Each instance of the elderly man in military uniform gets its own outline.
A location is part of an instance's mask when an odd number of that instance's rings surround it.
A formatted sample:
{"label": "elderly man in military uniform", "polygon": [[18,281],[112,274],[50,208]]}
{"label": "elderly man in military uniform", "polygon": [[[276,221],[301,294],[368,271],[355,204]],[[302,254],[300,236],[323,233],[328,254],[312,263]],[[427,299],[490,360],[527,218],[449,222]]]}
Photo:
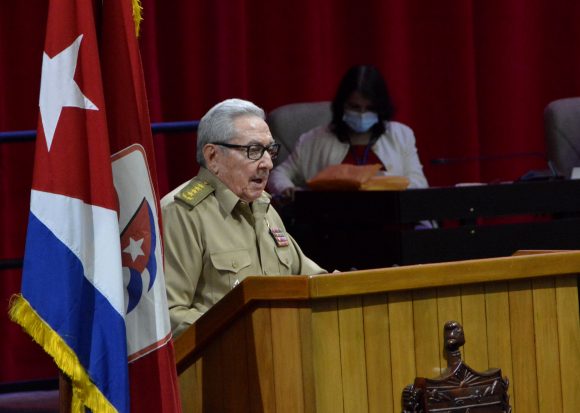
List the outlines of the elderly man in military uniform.
{"label": "elderly man in military uniform", "polygon": [[264,190],[280,146],[274,140],[265,121],[264,111],[249,101],[230,99],[216,105],[201,119],[198,129],[197,158],[200,168],[198,175],[166,195],[161,202],[164,229],[165,255],[165,272],[170,318],[174,335],[180,334],[214,304],[246,277],[252,275],[269,275],[316,274],[326,272],[306,256],[285,229],[281,218],[270,204],[270,197]]}

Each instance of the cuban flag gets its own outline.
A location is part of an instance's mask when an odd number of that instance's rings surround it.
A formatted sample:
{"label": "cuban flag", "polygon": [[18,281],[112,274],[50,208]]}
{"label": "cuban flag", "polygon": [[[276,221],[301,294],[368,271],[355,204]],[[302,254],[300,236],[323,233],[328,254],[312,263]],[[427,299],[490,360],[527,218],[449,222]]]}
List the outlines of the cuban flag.
{"label": "cuban flag", "polygon": [[50,0],[39,101],[40,111],[21,293],[11,304],[11,315],[54,359],[59,368],[72,380],[72,411],[115,412],[181,412],[165,290],[154,155],[144,83],[130,0],[104,0],[100,2],[81,0]]}

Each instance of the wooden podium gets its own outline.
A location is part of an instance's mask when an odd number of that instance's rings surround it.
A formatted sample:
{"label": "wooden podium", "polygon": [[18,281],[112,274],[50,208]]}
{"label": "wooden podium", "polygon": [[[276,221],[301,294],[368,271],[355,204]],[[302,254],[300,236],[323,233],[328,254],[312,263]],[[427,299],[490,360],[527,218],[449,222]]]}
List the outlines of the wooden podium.
{"label": "wooden podium", "polygon": [[381,269],[315,276],[273,277],[250,277],[240,284],[174,342],[184,412],[329,412],[401,412],[401,391],[418,376],[436,377],[447,364],[443,357],[442,328],[446,320],[457,320],[463,325],[467,342],[464,348],[465,362],[478,371],[498,366],[509,380],[510,403],[514,413],[580,412],[580,330],[577,277],[580,272],[580,252],[559,252]]}

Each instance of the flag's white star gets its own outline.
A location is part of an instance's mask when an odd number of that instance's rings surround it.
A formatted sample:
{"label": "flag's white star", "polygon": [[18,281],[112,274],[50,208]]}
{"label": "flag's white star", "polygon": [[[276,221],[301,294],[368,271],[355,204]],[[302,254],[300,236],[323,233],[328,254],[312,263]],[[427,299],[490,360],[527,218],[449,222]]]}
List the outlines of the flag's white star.
{"label": "flag's white star", "polygon": [[72,44],[52,58],[48,56],[45,51],[43,57],[42,72],[39,105],[44,132],[49,152],[52,143],[56,127],[63,107],[78,107],[84,109],[99,110],[81,91],[74,78],[77,62],[78,53],[83,35],[81,34]]}
{"label": "flag's white star", "polygon": [[143,243],[144,239],[142,238],[138,240],[134,240],[134,239],[130,237],[130,242],[128,246],[122,251],[131,255],[131,258],[133,262],[137,259],[138,256],[145,255],[141,247]]}

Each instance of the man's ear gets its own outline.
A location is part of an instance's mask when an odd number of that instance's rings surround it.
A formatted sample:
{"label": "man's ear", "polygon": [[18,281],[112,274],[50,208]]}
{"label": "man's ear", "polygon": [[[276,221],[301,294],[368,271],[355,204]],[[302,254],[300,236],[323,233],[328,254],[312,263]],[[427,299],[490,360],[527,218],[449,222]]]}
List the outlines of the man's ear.
{"label": "man's ear", "polygon": [[219,156],[218,149],[216,145],[210,144],[206,144],[203,148],[203,154],[207,167],[214,175],[218,175],[219,171],[218,164],[219,164],[218,160]]}

